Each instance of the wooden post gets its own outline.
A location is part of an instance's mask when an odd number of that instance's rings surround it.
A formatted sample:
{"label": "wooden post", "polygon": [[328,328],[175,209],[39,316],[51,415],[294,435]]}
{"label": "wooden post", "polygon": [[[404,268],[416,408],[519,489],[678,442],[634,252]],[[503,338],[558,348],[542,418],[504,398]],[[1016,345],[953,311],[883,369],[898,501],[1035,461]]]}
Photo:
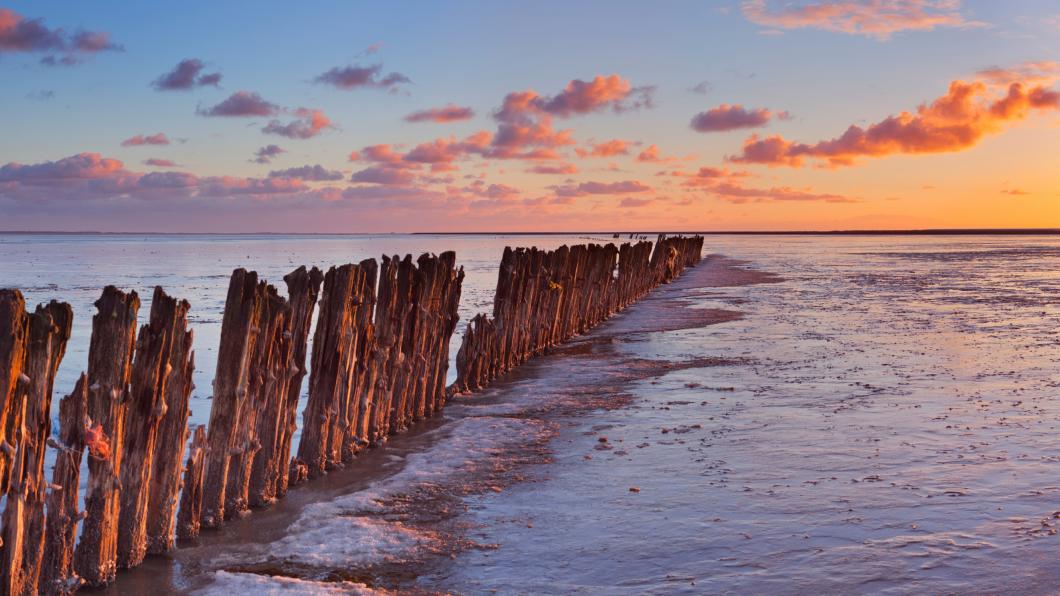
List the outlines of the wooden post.
{"label": "wooden post", "polygon": [[3,549],[0,563],[0,592],[7,594],[37,594],[45,536],[45,490],[48,484],[45,480],[43,467],[47,441],[51,430],[50,407],[55,374],[64,354],[72,323],[72,308],[67,304],[53,301],[46,306],[41,305],[30,315],[23,367],[16,390],[15,401],[21,405],[21,419],[10,436],[17,439],[3,515],[2,543]]}
{"label": "wooden post", "polygon": [[0,289],[0,448],[0,493],[7,493],[11,465],[15,450],[12,442],[18,439],[12,435],[12,430],[21,428],[21,400],[16,400],[18,384],[23,373],[26,345],[29,329],[29,321],[21,291],[10,289]]}
{"label": "wooden post", "polygon": [[[286,368],[287,384],[277,397],[275,415],[275,426],[263,425],[259,429],[262,440],[262,450],[255,462],[250,485],[250,506],[263,506],[286,494],[289,481],[289,467],[291,443],[296,427],[297,406],[306,369],[308,334],[323,275],[315,266],[309,271],[303,266],[284,277],[288,290],[290,310],[287,331],[290,335],[287,361],[283,364]],[[270,420],[270,414],[266,414],[265,420]]]}
{"label": "wooden post", "polygon": [[78,511],[80,476],[80,471],[84,448],[84,434],[88,403],[88,383],[86,375],[82,374],[78,380],[72,393],[60,400],[59,409],[59,440],[53,444],[57,451],[50,492],[46,498],[47,513],[45,539],[42,559],[39,589],[42,594],[53,596],[65,596],[73,593],[84,583],[74,570],[74,558],[77,523],[82,518]]}
{"label": "wooden post", "polygon": [[225,516],[226,489],[232,455],[237,451],[236,439],[240,413],[244,410],[249,393],[248,364],[255,346],[264,305],[256,274],[240,268],[235,270],[231,278],[223,317],[217,366],[213,387],[214,392],[208,429],[205,468],[201,502],[201,520],[186,520],[186,528],[215,528],[221,525]]}
{"label": "wooden post", "polygon": [[152,486],[158,431],[168,408],[166,401],[167,383],[177,363],[172,359],[177,345],[183,344],[187,322],[188,302],[175,300],[156,285],[152,299],[152,305],[148,323],[141,327],[137,341],[131,376],[131,388],[125,414],[121,478],[120,509],[118,531],[117,561],[120,568],[130,568],[141,564],[147,551],[148,504]]}
{"label": "wooden post", "polygon": [[201,514],[205,476],[206,457],[209,447],[205,425],[198,425],[194,432],[184,473],[176,530],[177,537],[181,539],[193,539],[199,535],[201,524]]}
{"label": "wooden post", "polygon": [[[157,435],[147,513],[147,553],[161,554],[174,549],[174,524],[180,493],[182,468],[185,446],[188,439],[189,398],[194,387],[192,377],[194,369],[193,332],[179,325],[174,330],[174,342],[169,361],[170,373],[165,385],[165,410]],[[180,323],[187,323],[185,318]]]}
{"label": "wooden post", "polygon": [[76,571],[90,586],[104,586],[114,580],[116,568],[117,536],[124,413],[128,394],[139,299],[135,292],[124,293],[113,286],[107,286],[95,304],[98,311],[94,317],[89,352],[88,379],[89,383],[88,415],[91,421],[88,459],[89,478],[85,501],[86,514],[75,556]]}
{"label": "wooden post", "polygon": [[[247,365],[247,395],[241,402],[232,439],[234,443],[225,492],[224,519],[232,518],[249,509],[249,486],[255,460],[262,447],[261,432],[274,432],[279,418],[279,401],[286,390],[291,373],[289,360],[290,356],[289,306],[273,286],[261,282],[258,286],[258,296],[261,303],[260,313],[255,321],[256,335]],[[272,419],[266,419],[271,413]]]}
{"label": "wooden post", "polygon": [[308,337],[313,315],[323,279],[323,273],[315,266],[306,274],[303,267],[284,278],[288,286],[288,292],[292,306],[293,364],[299,369],[290,380],[286,399],[285,422],[284,433],[281,440],[279,474],[276,492],[278,497],[285,496],[290,483],[289,476],[289,465],[293,436],[297,428],[297,411],[303,380],[307,372],[306,366]]}

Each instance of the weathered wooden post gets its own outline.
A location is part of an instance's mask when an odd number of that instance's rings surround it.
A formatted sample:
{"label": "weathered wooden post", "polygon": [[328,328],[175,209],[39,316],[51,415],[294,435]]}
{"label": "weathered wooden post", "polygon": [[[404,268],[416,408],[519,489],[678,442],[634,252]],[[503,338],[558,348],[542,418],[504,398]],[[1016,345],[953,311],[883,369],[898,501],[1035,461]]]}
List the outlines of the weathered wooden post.
{"label": "weathered wooden post", "polygon": [[29,332],[29,321],[21,291],[10,289],[0,289],[0,448],[0,488],[0,493],[6,493],[13,459],[15,451],[13,443],[18,439],[12,435],[12,429],[21,429],[22,400],[16,400],[18,384],[23,373],[26,345]]}
{"label": "weathered wooden post", "polygon": [[134,349],[137,313],[140,303],[136,292],[126,293],[108,285],[95,305],[98,311],[94,316],[89,351],[88,376],[88,416],[92,423],[86,434],[86,443],[89,448],[89,478],[85,500],[85,517],[75,555],[76,572],[91,586],[102,586],[114,581],[116,571],[117,533],[120,503],[119,499],[124,415]]}
{"label": "weathered wooden post", "polygon": [[[249,509],[249,488],[254,463],[262,448],[261,432],[275,432],[281,394],[285,395],[290,375],[291,335],[289,329],[290,307],[273,286],[260,282],[258,288],[261,303],[260,314],[255,323],[256,335],[247,363],[247,394],[240,404],[232,440],[235,446],[232,452],[225,492],[224,519],[232,518]],[[269,414],[273,416],[271,420],[264,417]]]}
{"label": "weathered wooden post", "polygon": [[189,398],[194,387],[192,377],[194,369],[193,332],[178,325],[174,331],[174,340],[170,358],[170,372],[165,385],[165,410],[157,435],[147,511],[147,552],[153,554],[166,553],[174,548],[174,522],[180,495],[182,467],[185,447],[188,439]]}
{"label": "weathered wooden post", "polygon": [[207,434],[208,447],[205,453],[205,474],[202,491],[200,520],[186,520],[185,528],[215,528],[221,525],[225,516],[226,489],[232,456],[238,452],[236,429],[241,422],[239,418],[249,394],[249,362],[255,347],[264,306],[264,288],[259,286],[256,272],[248,272],[241,268],[235,270],[231,278],[223,317],[217,366],[213,387],[214,392]]}
{"label": "weathered wooden post", "polygon": [[85,445],[84,437],[88,403],[88,383],[86,375],[82,374],[78,380],[72,393],[61,399],[59,407],[59,423],[60,427],[58,441],[52,444],[57,450],[50,494],[46,497],[47,517],[39,587],[40,593],[50,596],[65,596],[73,593],[84,583],[74,570],[74,558],[77,524],[81,517],[78,511],[80,476],[80,470]]}
{"label": "weathered wooden post", "polygon": [[284,277],[292,310],[291,332],[292,336],[292,368],[297,367],[289,381],[283,413],[283,425],[279,436],[278,459],[276,463],[276,478],[274,492],[276,497],[283,497],[288,490],[289,482],[290,458],[293,436],[297,428],[297,411],[303,380],[307,372],[308,338],[315,308],[323,279],[323,274],[316,266],[307,271],[304,266]]}
{"label": "weathered wooden post", "polygon": [[29,315],[22,371],[19,376],[15,393],[15,404],[20,411],[10,421],[9,437],[16,439],[3,515],[2,543],[3,549],[0,558],[0,592],[8,594],[37,594],[45,537],[45,497],[48,484],[45,480],[43,466],[47,442],[51,431],[50,409],[55,374],[64,354],[72,323],[72,308],[67,304],[53,301],[46,306],[40,305]]}
{"label": "weathered wooden post", "polygon": [[201,515],[205,477],[206,457],[209,447],[205,425],[198,425],[195,430],[189,449],[189,453],[185,467],[176,528],[177,537],[181,539],[192,539],[199,536],[201,525]]}
{"label": "weathered wooden post", "polygon": [[131,389],[125,413],[118,534],[117,562],[120,568],[135,567],[141,563],[147,551],[148,504],[153,482],[154,460],[157,448],[157,435],[168,406],[166,402],[167,383],[176,364],[173,359],[174,347],[183,343],[187,322],[188,302],[170,297],[159,287],[155,287],[149,321],[141,328],[137,340],[131,376]]}

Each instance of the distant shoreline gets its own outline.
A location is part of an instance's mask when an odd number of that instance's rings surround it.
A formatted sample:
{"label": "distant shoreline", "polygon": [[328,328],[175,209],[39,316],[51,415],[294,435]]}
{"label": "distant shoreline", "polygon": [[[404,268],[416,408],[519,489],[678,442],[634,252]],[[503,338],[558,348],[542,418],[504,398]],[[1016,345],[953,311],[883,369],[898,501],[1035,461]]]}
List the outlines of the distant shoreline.
{"label": "distant shoreline", "polygon": [[339,233],[301,232],[133,232],[0,230],[0,235],[19,236],[37,235],[66,236],[90,235],[95,236],[314,236],[329,237],[362,236],[423,235],[446,236],[534,236],[557,235],[610,235],[619,234],[619,239],[627,239],[632,235],[654,236],[660,233],[671,234],[695,234],[717,236],[929,236],[960,236],[983,235],[1012,236],[1049,236],[1060,235],[1060,228],[962,228],[958,229],[926,229],[846,230],[741,231],[704,231],[700,230],[615,232],[611,231],[545,231],[523,232],[498,231],[482,232],[361,232]]}

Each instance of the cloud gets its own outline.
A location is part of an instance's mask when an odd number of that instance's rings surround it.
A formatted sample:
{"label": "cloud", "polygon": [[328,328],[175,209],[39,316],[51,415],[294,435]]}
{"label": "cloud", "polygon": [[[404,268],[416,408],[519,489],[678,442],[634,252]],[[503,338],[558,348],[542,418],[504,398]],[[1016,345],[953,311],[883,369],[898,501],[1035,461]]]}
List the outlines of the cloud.
{"label": "cloud", "polygon": [[532,90],[512,92],[506,95],[501,106],[493,115],[498,124],[497,132],[493,136],[490,149],[482,153],[487,158],[507,159],[544,160],[561,158],[558,149],[574,144],[571,129],[556,130],[553,126],[553,117],[565,118],[608,110],[618,113],[652,105],[653,86],[635,87],[628,81],[616,75],[598,76],[589,81],[571,80],[560,93],[553,96],[543,96]]}
{"label": "cloud", "polygon": [[1006,189],[999,191],[1003,194],[1014,196],[1024,196],[1032,194],[1027,191],[1020,189]]}
{"label": "cloud", "polygon": [[42,18],[28,19],[10,9],[0,8],[0,53],[31,53],[56,52],[62,56],[49,55],[42,58],[41,63],[47,65],[71,65],[80,63],[82,58],[104,51],[123,51],[123,47],[111,41],[109,33],[83,30],[70,34],[60,28],[52,29],[45,25]]}
{"label": "cloud", "polygon": [[287,152],[282,147],[272,144],[259,148],[255,153],[255,157],[252,161],[262,164],[266,164],[271,163],[272,158],[276,157],[281,154]]}
{"label": "cloud", "polygon": [[1005,87],[992,86],[980,81],[953,81],[946,94],[927,104],[920,105],[914,113],[902,112],[865,127],[852,125],[839,137],[810,144],[794,142],[779,136],[761,138],[755,135],[746,140],[740,154],[727,158],[734,162],[799,167],[809,158],[833,167],[851,165],[859,158],[906,154],[919,154],[957,152],[974,146],[986,135],[1001,132],[1006,124],[1027,118],[1033,111],[1060,110],[1060,93],[1041,85],[1028,86],[1016,81]]}
{"label": "cloud", "polygon": [[647,192],[653,190],[648,186],[636,180],[627,180],[618,182],[607,183],[593,181],[554,187],[556,195],[562,197],[575,197],[591,195],[625,194]]}
{"label": "cloud", "polygon": [[43,90],[34,91],[27,93],[26,96],[29,99],[42,102],[50,100],[54,98],[56,94],[54,90],[41,89]]}
{"label": "cloud", "polygon": [[326,169],[320,165],[305,165],[305,166],[269,171],[268,178],[294,178],[306,181],[312,181],[317,182],[342,180],[345,177],[342,172]]}
{"label": "cloud", "polygon": [[1009,85],[1015,82],[1019,82],[1025,85],[1035,83],[1048,85],[1060,79],[1060,62],[1054,61],[1030,61],[1006,68],[994,66],[976,72],[977,79],[996,85]]}
{"label": "cloud", "polygon": [[487,131],[480,131],[459,141],[452,137],[447,139],[441,138],[416,145],[406,153],[397,152],[391,144],[381,144],[364,147],[361,151],[351,153],[349,161],[363,161],[373,163],[379,168],[400,169],[416,169],[428,164],[433,172],[453,171],[456,167],[453,162],[471,155],[485,155],[492,139]]}
{"label": "cloud", "polygon": [[760,202],[815,202],[838,203],[853,203],[858,201],[847,196],[829,193],[818,193],[807,188],[799,189],[786,186],[765,188],[748,188],[732,182],[722,182],[709,188],[708,192],[716,195],[722,199],[733,203]]}
{"label": "cloud", "polygon": [[369,167],[354,173],[351,177],[351,182],[367,183],[385,186],[408,186],[412,184],[414,180],[414,174],[405,170],[385,167]]}
{"label": "cloud", "polygon": [[754,128],[764,126],[773,118],[782,119],[789,119],[790,115],[785,111],[774,113],[767,109],[746,109],[740,105],[723,104],[715,108],[697,114],[691,119],[690,126],[698,132],[723,132],[746,128]]}
{"label": "cloud", "polygon": [[156,145],[169,145],[170,141],[164,133],[158,133],[151,135],[136,135],[122,141],[121,145],[127,147],[133,146]]}
{"label": "cloud", "polygon": [[192,58],[180,61],[172,70],[162,75],[150,84],[158,91],[187,90],[195,87],[210,86],[217,86],[223,76],[219,73],[201,74],[206,65],[200,60]]}
{"label": "cloud", "polygon": [[706,95],[710,93],[713,89],[713,85],[708,81],[704,80],[690,87],[687,91],[700,95]]}
{"label": "cloud", "polygon": [[214,117],[238,117],[271,116],[278,114],[280,110],[278,106],[263,99],[257,93],[245,91],[237,91],[220,103],[208,109],[198,108],[199,115]]}
{"label": "cloud", "polygon": [[474,113],[470,107],[464,107],[453,105],[448,105],[440,108],[432,108],[414,112],[404,117],[405,121],[412,123],[426,122],[443,123],[473,119]]}
{"label": "cloud", "polygon": [[625,79],[615,74],[608,76],[597,75],[590,81],[572,79],[560,93],[550,98],[540,98],[537,103],[540,110],[562,117],[568,117],[575,114],[586,114],[603,110],[609,107],[616,112],[653,106],[653,87],[634,87]]}
{"label": "cloud", "polygon": [[965,19],[960,10],[961,0],[826,0],[796,3],[784,3],[780,7],[776,1],[758,0],[744,0],[741,5],[744,16],[752,22],[766,27],[784,29],[813,28],[842,33],[861,35],[881,40],[887,40],[895,33],[905,31],[928,31],[942,27],[968,28],[986,26],[982,22]]}
{"label": "cloud", "polygon": [[517,188],[509,185],[501,184],[487,184],[480,180],[460,190],[462,190],[479,197],[494,199],[508,199],[518,196],[522,192]]}
{"label": "cloud", "polygon": [[570,175],[575,174],[579,171],[574,164],[562,163],[563,164],[549,165],[537,165],[525,170],[529,173],[557,175]]}
{"label": "cloud", "polygon": [[621,155],[628,155],[631,143],[627,141],[619,139],[614,139],[598,144],[593,144],[587,149],[576,149],[575,151],[581,158],[594,157],[611,157]]}
{"label": "cloud", "polygon": [[735,180],[748,177],[749,173],[742,171],[735,171],[724,168],[720,168],[709,166],[703,166],[693,173],[688,173],[681,171],[672,172],[671,175],[684,179],[682,186],[693,188],[712,187],[722,182]]}
{"label": "cloud", "polygon": [[655,144],[651,144],[637,155],[636,161],[644,163],[665,163],[675,161],[680,158],[669,156],[662,156],[660,148]]}
{"label": "cloud", "polygon": [[181,167],[173,161],[167,159],[155,158],[150,158],[143,161],[144,164],[149,166],[166,168]]}
{"label": "cloud", "polygon": [[411,83],[409,78],[399,73],[382,74],[382,64],[376,64],[369,66],[361,66],[357,65],[333,68],[315,78],[314,82],[331,85],[340,89],[349,90],[360,88],[374,88],[387,90],[393,92],[397,90],[399,85]]}
{"label": "cloud", "polygon": [[300,179],[290,178],[264,179],[226,176],[214,177],[199,177],[185,172],[157,172],[141,173],[128,170],[120,160],[102,157],[99,153],[85,152],[57,160],[25,165],[12,162],[0,167],[0,198],[18,201],[42,202],[53,201],[87,201],[121,199],[141,200],[244,196],[257,197],[295,194],[309,189]]}
{"label": "cloud", "polygon": [[294,112],[298,119],[283,125],[279,120],[272,120],[262,129],[262,133],[279,135],[294,139],[309,139],[332,127],[330,119],[322,111],[315,109],[300,108]]}
{"label": "cloud", "polygon": [[653,198],[647,198],[625,197],[619,202],[619,206],[625,208],[636,208],[649,206],[656,203],[658,201]]}

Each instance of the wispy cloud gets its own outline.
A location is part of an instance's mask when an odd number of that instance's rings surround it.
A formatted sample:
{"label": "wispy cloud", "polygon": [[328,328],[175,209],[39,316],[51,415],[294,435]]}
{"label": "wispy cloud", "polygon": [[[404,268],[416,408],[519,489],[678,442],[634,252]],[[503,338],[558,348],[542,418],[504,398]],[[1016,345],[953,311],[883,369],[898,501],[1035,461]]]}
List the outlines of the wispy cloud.
{"label": "wispy cloud", "polygon": [[474,115],[474,111],[469,107],[463,107],[450,104],[446,106],[438,108],[432,108],[414,112],[404,117],[405,121],[412,123],[426,122],[443,123],[466,120],[471,119]]}
{"label": "wispy cloud", "polygon": [[906,31],[927,31],[944,27],[968,28],[986,26],[982,22],[969,19],[962,14],[960,0],[829,0],[805,2],[780,2],[765,0],[744,0],[741,5],[743,13],[749,20],[759,25],[776,29],[813,28],[842,33],[861,35],[885,41],[896,33]]}

